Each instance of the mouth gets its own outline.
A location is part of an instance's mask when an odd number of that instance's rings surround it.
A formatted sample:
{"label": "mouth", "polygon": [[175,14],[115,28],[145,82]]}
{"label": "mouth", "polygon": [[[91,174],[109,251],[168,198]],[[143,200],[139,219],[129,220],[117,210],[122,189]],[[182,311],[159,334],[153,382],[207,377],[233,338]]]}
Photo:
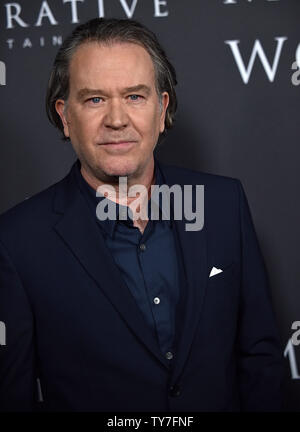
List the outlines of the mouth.
{"label": "mouth", "polygon": [[138,141],[131,141],[121,140],[119,141],[115,141],[100,143],[100,145],[105,147],[108,149],[123,149],[125,150],[130,148],[134,146],[137,142]]}

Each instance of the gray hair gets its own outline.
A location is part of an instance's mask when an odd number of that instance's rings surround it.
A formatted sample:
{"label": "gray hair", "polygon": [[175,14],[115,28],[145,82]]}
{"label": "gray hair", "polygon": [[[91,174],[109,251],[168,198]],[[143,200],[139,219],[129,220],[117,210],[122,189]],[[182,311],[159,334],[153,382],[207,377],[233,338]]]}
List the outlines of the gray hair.
{"label": "gray hair", "polygon": [[169,93],[169,104],[166,112],[165,123],[165,130],[169,129],[173,126],[175,113],[177,108],[177,99],[175,89],[177,82],[175,70],[158,41],[154,33],[137,21],[126,19],[111,19],[98,18],[90,20],[86,23],[76,27],[70,36],[67,37],[57,53],[49,80],[46,97],[46,109],[47,115],[51,123],[61,131],[63,135],[63,139],[68,139],[64,135],[62,122],[55,108],[55,104],[58,98],[67,101],[69,94],[69,67],[72,56],[77,48],[82,44],[86,42],[97,42],[107,44],[117,42],[127,42],[137,44],[145,48],[151,57],[154,66],[156,81],[156,90],[161,102],[161,93],[165,91]]}

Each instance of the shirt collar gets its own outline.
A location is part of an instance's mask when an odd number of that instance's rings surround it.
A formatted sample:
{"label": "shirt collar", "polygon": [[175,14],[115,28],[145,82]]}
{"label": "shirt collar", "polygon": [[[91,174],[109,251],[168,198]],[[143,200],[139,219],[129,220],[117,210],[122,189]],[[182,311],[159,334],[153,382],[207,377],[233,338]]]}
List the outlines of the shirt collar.
{"label": "shirt collar", "polygon": [[[84,178],[81,173],[81,164],[78,158],[74,166],[76,166],[75,173],[79,188],[87,201],[90,208],[94,215],[96,216],[96,208],[99,202],[103,197],[96,196],[96,190],[90,186]],[[102,221],[98,219],[97,220],[101,227],[105,232],[111,236],[113,236],[117,223],[124,223],[132,226],[132,220],[119,221],[118,216],[120,211],[120,207],[125,207],[118,204],[116,204],[116,208],[117,220],[106,219]],[[171,226],[172,224],[171,220],[167,219],[167,215],[162,205],[161,200],[158,200],[152,195],[148,202],[148,215],[151,215],[151,200],[154,211],[158,211],[159,218],[156,222],[161,221],[167,223]],[[160,186],[164,184],[164,181],[162,173],[156,158],[154,158],[154,176],[155,180],[154,185]],[[162,215],[165,215],[166,220],[162,220]]]}

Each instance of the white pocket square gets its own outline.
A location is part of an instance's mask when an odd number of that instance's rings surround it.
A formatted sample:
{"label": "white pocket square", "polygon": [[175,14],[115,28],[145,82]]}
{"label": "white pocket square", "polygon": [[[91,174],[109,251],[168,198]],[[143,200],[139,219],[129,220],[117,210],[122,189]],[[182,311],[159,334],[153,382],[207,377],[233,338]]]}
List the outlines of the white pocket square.
{"label": "white pocket square", "polygon": [[210,275],[209,273],[209,277],[211,277],[224,271],[221,269],[219,269],[215,267],[214,266],[211,270]]}

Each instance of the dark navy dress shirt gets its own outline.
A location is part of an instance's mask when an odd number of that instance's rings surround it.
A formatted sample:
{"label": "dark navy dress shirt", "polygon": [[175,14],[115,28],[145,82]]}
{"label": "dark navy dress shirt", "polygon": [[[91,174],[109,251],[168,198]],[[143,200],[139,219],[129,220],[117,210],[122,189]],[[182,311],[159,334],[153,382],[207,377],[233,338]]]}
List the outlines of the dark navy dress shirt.
{"label": "dark navy dress shirt", "polygon": [[[106,244],[114,259],[128,288],[135,299],[144,316],[147,323],[156,336],[162,353],[170,362],[175,354],[174,350],[175,338],[175,312],[177,303],[179,299],[179,277],[175,243],[174,224],[171,220],[162,220],[163,208],[161,203],[157,203],[156,209],[159,215],[159,220],[151,220],[151,197],[148,202],[148,210],[149,220],[143,233],[134,225],[129,216],[127,220],[99,220],[96,216],[96,206],[103,197],[97,197],[96,192],[84,179],[80,171],[80,162],[78,159],[76,174],[79,186],[95,218],[104,236]],[[157,164],[155,164],[155,184],[160,185],[164,184],[162,175]],[[116,214],[119,215],[120,211],[124,211],[124,206],[116,204]]]}

